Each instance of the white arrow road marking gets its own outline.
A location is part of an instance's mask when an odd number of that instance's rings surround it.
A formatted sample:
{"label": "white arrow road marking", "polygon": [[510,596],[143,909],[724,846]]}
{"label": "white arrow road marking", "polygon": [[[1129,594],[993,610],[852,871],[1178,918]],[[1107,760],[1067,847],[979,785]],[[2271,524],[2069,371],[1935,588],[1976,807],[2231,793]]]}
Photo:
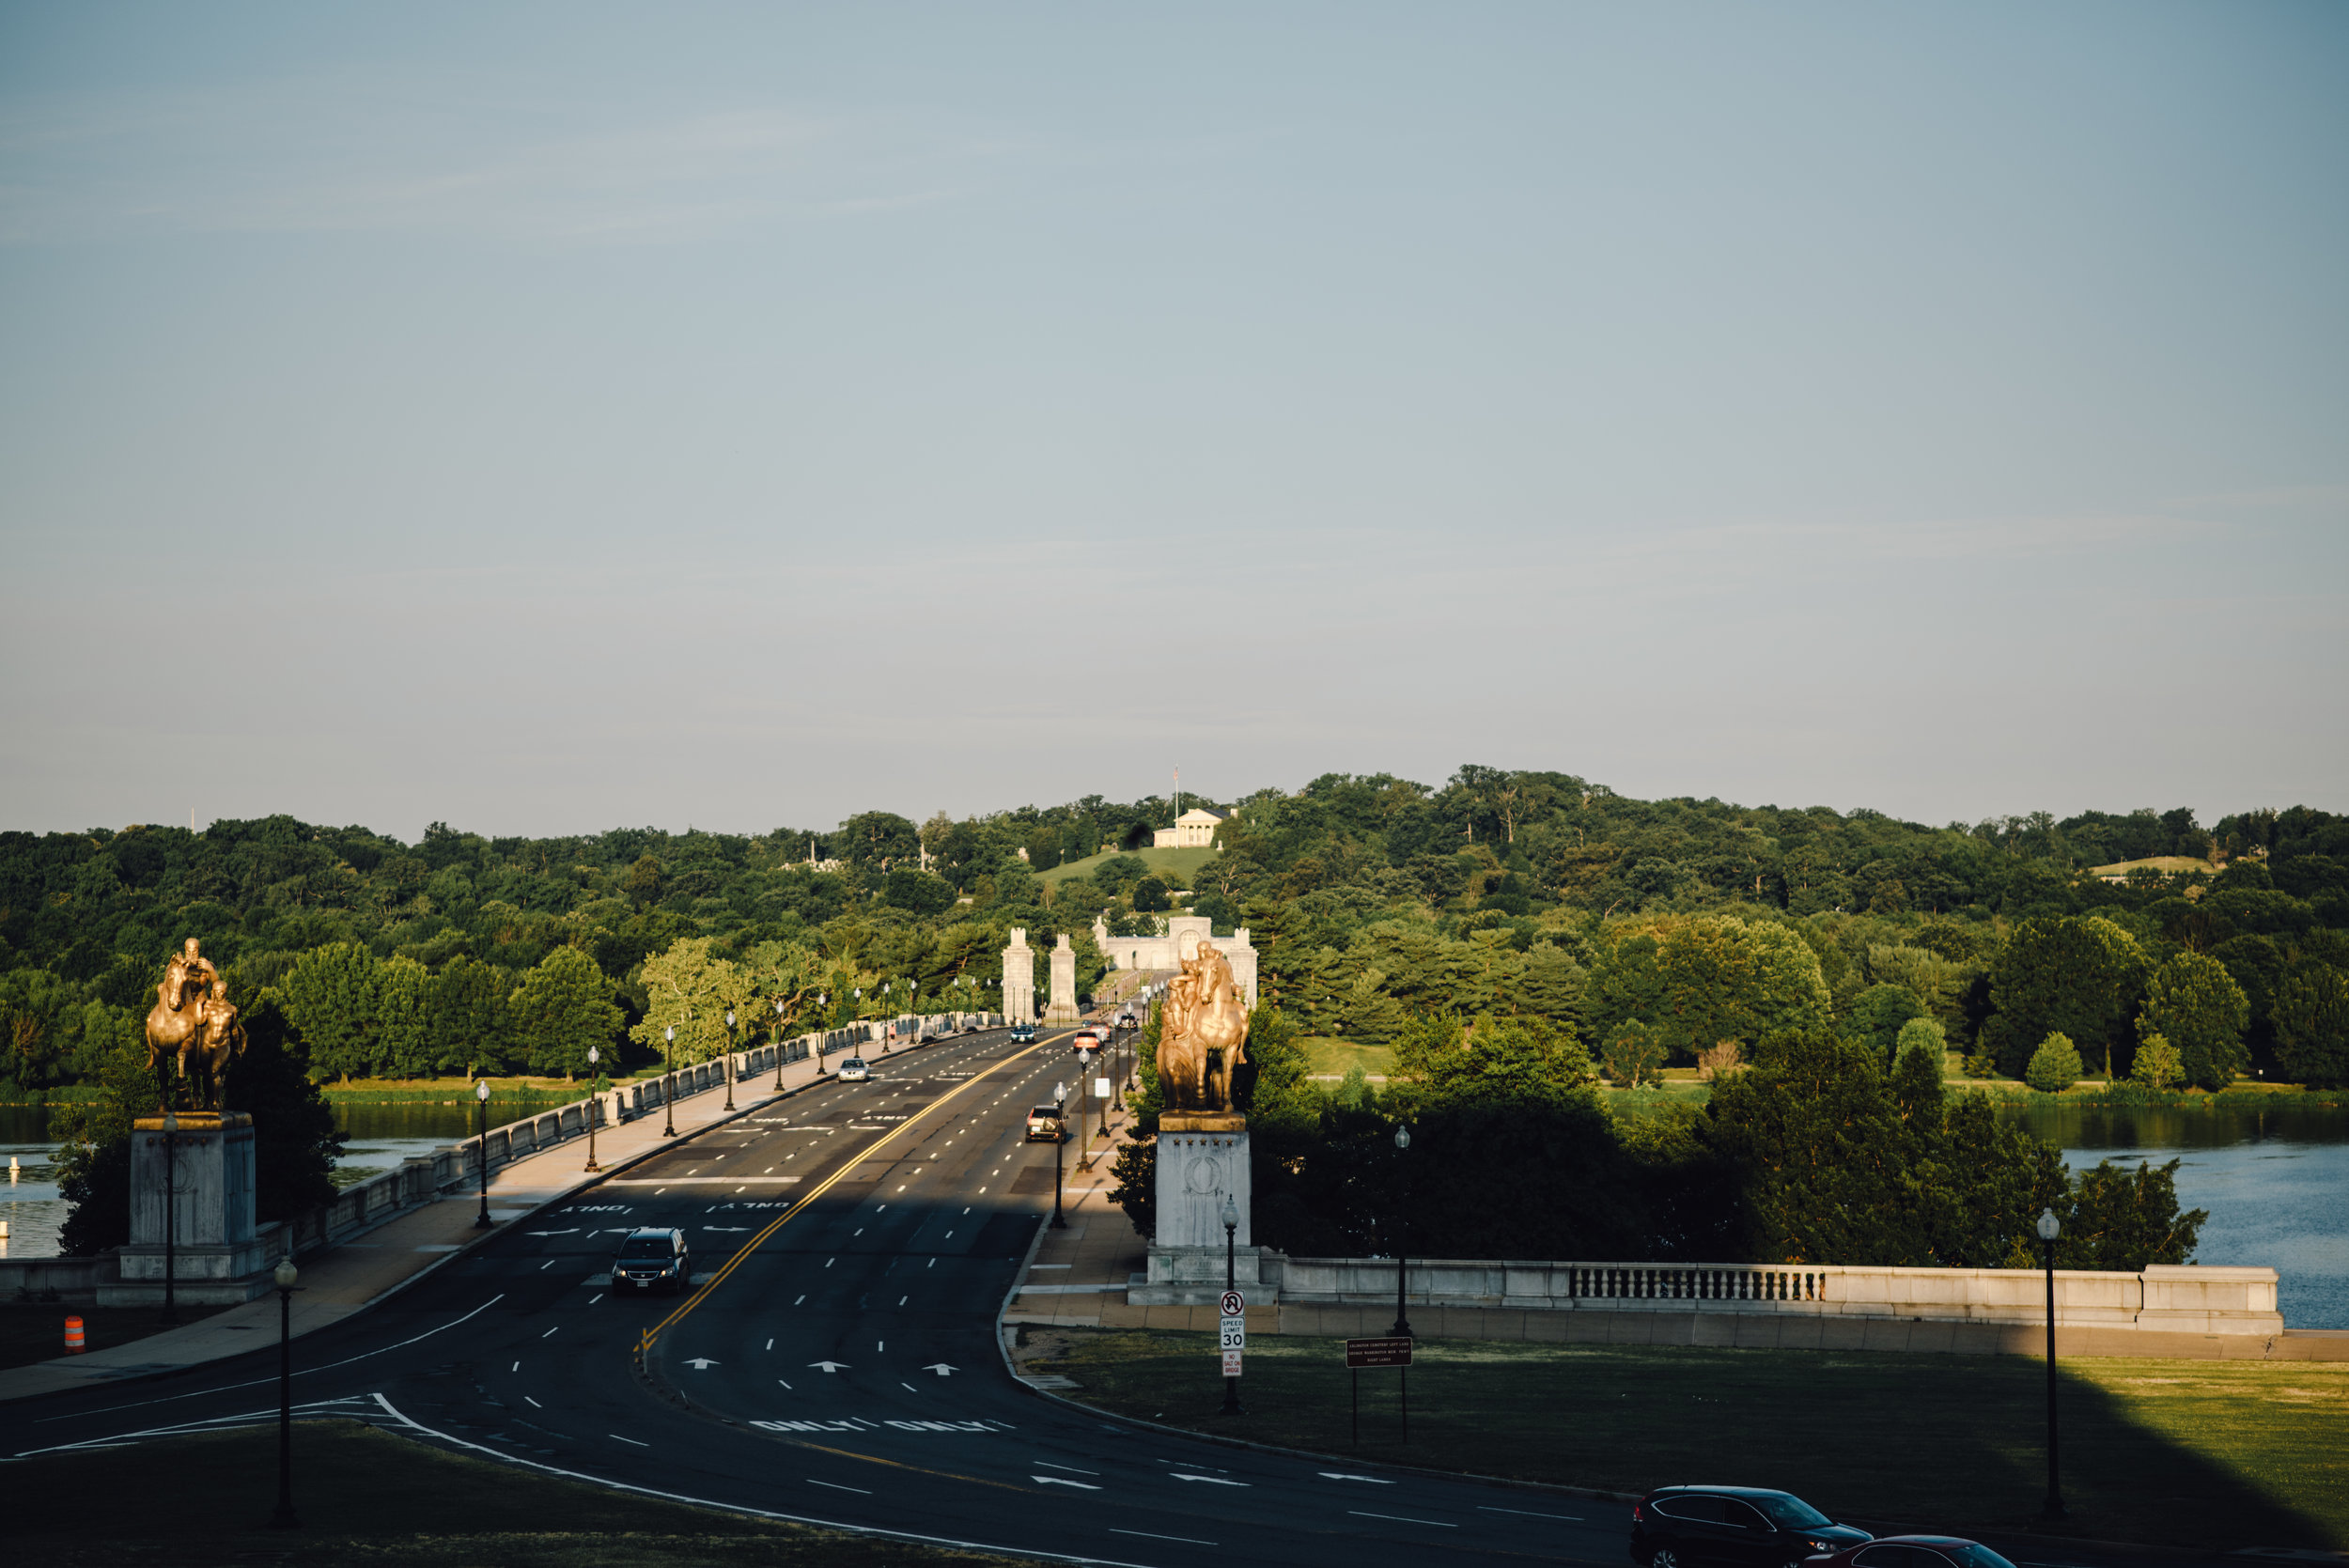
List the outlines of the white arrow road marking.
{"label": "white arrow road marking", "polygon": [[695,1358],[689,1359],[684,1363],[698,1370],[705,1370],[713,1365],[720,1364],[708,1358]]}
{"label": "white arrow road marking", "polygon": [[1174,1472],[1170,1478],[1184,1482],[1206,1483],[1234,1486],[1247,1486],[1251,1484],[1220,1477],[1188,1473]]}
{"label": "white arrow road marking", "polygon": [[1459,1528],[1455,1525],[1443,1522],[1349,1510],[1348,1513],[1357,1516],[1378,1518],[1441,1528]]}
{"label": "white arrow road marking", "polygon": [[828,1360],[808,1364],[812,1368],[818,1369],[830,1374],[835,1373],[850,1364]]}
{"label": "white arrow road marking", "polygon": [[564,1230],[543,1231],[536,1231],[524,1233],[529,1235],[539,1237],[548,1237],[572,1234],[578,1234],[579,1228],[575,1227]]}
{"label": "white arrow road marking", "polygon": [[1066,1470],[1078,1474],[1097,1475],[1099,1472],[1057,1464],[1050,1462],[1034,1461],[1040,1467]]}
{"label": "white arrow road marking", "polygon": [[1188,1538],[1121,1529],[1111,1527],[1110,1532],[1147,1538],[1214,1546],[1219,1544],[1195,1538]]}
{"label": "white arrow road marking", "polygon": [[1103,1490],[1099,1485],[1050,1477],[1032,1476],[1032,1481],[1041,1484],[1055,1484],[1085,1490]]}
{"label": "white arrow road marking", "polygon": [[1394,1484],[1393,1481],[1367,1476],[1337,1472],[1318,1472],[1323,1478],[1344,1481],[1360,1482],[1379,1484]]}
{"label": "white arrow road marking", "polygon": [[920,1370],[931,1370],[941,1377],[950,1375],[957,1369],[947,1363],[941,1362],[927,1365]]}
{"label": "white arrow road marking", "polygon": [[707,1232],[717,1234],[723,1234],[746,1232],[752,1228],[748,1227],[715,1227],[704,1226],[703,1229]]}

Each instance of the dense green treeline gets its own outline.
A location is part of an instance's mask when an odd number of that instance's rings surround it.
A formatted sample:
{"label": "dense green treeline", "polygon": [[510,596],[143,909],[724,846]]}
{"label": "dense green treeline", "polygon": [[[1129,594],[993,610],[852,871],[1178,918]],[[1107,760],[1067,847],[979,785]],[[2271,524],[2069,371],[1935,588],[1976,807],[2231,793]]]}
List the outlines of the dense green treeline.
{"label": "dense green treeline", "polygon": [[[1308,1081],[1296,1024],[1277,1008],[1260,1007],[1252,1019],[1251,1065],[1236,1076],[1236,1097],[1248,1114],[1252,1148],[1254,1239],[1295,1256],[1426,1255],[1482,1258],[1873,1264],[1913,1266],[2029,1267],[2037,1258],[2033,1223],[2046,1207],[2061,1219],[2060,1266],[2121,1270],[2190,1259],[2205,1212],[2179,1210],[2171,1164],[2069,1172],[2055,1147],[1998,1118],[1984,1095],[1946,1092],[1937,1053],[1905,1052],[1890,1065],[1869,1043],[1819,1026],[1766,1032],[1746,1068],[1722,1075],[1702,1110],[1675,1102],[1646,1117],[1618,1117],[1604,1104],[1592,1058],[1571,1033],[1532,1017],[1414,1015],[1397,1038],[1394,1072],[1382,1092],[1354,1075],[1332,1094]],[[1121,1153],[1114,1199],[1145,1233],[1154,1228],[1155,1141],[1143,1140]],[[1160,1100],[1145,1048],[1137,1113],[1153,1131]]]}
{"label": "dense green treeline", "polygon": [[[2306,808],[2240,813],[2205,831],[2187,811],[2024,817],[1934,828],[1870,814],[1629,799],[1569,775],[1464,767],[1442,786],[1339,774],[1230,802],[1215,853],[1175,902],[1253,935],[1266,993],[1303,1032],[1393,1045],[1426,1013],[1518,1017],[1572,1036],[1621,1081],[1780,1031],[1827,1028],[1890,1053],[1928,1025],[1983,1071],[2021,1077],[2059,1033],[2087,1069],[2214,1088],[2245,1072],[2326,1084],[2349,1079],[2349,821]],[[986,1005],[998,992],[1004,929],[1073,937],[1086,990],[1102,970],[1091,922],[1127,932],[1150,923],[1171,890],[1132,849],[1174,817],[1174,801],[1093,799],[959,821],[864,813],[826,832],[784,828],[760,836],[624,829],[584,838],[489,839],[434,824],[418,843],[284,819],[0,837],[0,1094],[97,1081],[109,1054],[135,1042],[163,954],[183,935],[200,937],[244,1006],[270,993],[316,1076],[578,1070],[586,1044],[606,1042],[624,1065],[646,1062],[646,960],[687,938],[708,940],[709,961],[817,976],[780,1020],[761,1007],[743,1032],[919,1007]],[[2089,877],[2085,867],[2166,855],[2217,858],[2208,869]],[[1087,873],[1047,886],[1036,872],[1107,852]]]}

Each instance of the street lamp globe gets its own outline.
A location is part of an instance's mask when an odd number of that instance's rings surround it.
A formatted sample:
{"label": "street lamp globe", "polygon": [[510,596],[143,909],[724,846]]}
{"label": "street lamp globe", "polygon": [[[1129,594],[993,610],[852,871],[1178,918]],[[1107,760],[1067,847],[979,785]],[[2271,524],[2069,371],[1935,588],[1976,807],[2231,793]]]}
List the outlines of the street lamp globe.
{"label": "street lamp globe", "polygon": [[1398,1150],[1408,1150],[1411,1141],[1408,1126],[1399,1124],[1395,1128],[1394,1142]]}
{"label": "street lamp globe", "polygon": [[732,1008],[726,1012],[725,1018],[727,1027],[731,1030],[736,1026],[736,1013]]}
{"label": "street lamp globe", "polygon": [[2061,1229],[2060,1222],[2051,1208],[2046,1208],[2036,1222],[2036,1233],[2044,1242],[2052,1243],[2058,1238]]}
{"label": "street lamp globe", "polygon": [[664,1043],[674,1044],[676,1031],[674,1024],[664,1028]]}
{"label": "street lamp globe", "polygon": [[1229,1232],[1235,1231],[1239,1220],[1239,1214],[1233,1197],[1228,1191],[1224,1197],[1220,1215],[1221,1223]]}
{"label": "street lamp globe", "polygon": [[1069,1091],[1067,1086],[1063,1083],[1056,1083],[1053,1090],[1053,1096],[1056,1103],[1064,1102],[1068,1095]]}
{"label": "street lamp globe", "polygon": [[587,1061],[591,1067],[595,1066],[599,1061],[599,1048],[594,1046],[589,1046],[587,1052]]}
{"label": "street lamp globe", "polygon": [[486,1102],[490,1094],[490,1088],[486,1079],[476,1081],[475,1096],[479,1101]]}
{"label": "street lamp globe", "polygon": [[273,1271],[272,1277],[276,1287],[282,1291],[291,1291],[295,1286],[299,1277],[298,1269],[290,1258],[280,1260]]}

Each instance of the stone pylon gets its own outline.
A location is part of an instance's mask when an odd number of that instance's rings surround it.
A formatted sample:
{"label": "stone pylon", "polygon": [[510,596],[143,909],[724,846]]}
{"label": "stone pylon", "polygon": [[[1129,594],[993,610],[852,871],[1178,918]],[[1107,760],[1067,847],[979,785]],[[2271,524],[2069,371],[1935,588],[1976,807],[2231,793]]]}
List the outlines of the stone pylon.
{"label": "stone pylon", "polygon": [[1050,999],[1043,1021],[1056,1023],[1074,1023],[1080,1020],[1075,989],[1075,955],[1067,933],[1062,931],[1050,956]]}
{"label": "stone pylon", "polygon": [[1025,928],[1010,928],[1010,944],[1003,950],[1002,997],[1003,1017],[1008,1023],[1034,1023],[1037,1021],[1035,1005],[1034,952],[1027,945]]}

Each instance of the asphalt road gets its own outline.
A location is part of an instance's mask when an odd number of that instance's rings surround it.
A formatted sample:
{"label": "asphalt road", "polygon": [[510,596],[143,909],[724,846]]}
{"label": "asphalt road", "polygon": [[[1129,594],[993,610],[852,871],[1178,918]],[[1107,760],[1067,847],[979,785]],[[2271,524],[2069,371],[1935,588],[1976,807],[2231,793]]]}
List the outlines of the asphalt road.
{"label": "asphalt road", "polygon": [[[1154,1566],[1220,1560],[1352,1568],[1365,1564],[1526,1558],[1613,1565],[1626,1562],[1627,1510],[1619,1503],[1241,1450],[1101,1420],[1014,1381],[996,1348],[996,1314],[1050,1202],[1053,1147],[1022,1141],[1024,1115],[1068,1069],[1064,1032],[1021,1048],[999,1031],[878,1059],[873,1082],[812,1088],[701,1135],[498,1235],[371,1311],[296,1343],[296,1400],[304,1410],[350,1415],[422,1439],[593,1482],[754,1514],[1029,1555]],[[10,1408],[11,1449],[21,1452],[275,1418],[274,1345],[195,1374],[28,1401]],[[614,1297],[607,1269],[622,1231],[646,1225],[683,1228],[695,1253],[696,1289],[681,1297]],[[2123,1560],[2065,1546],[2033,1553],[2032,1561],[2087,1564]]]}

